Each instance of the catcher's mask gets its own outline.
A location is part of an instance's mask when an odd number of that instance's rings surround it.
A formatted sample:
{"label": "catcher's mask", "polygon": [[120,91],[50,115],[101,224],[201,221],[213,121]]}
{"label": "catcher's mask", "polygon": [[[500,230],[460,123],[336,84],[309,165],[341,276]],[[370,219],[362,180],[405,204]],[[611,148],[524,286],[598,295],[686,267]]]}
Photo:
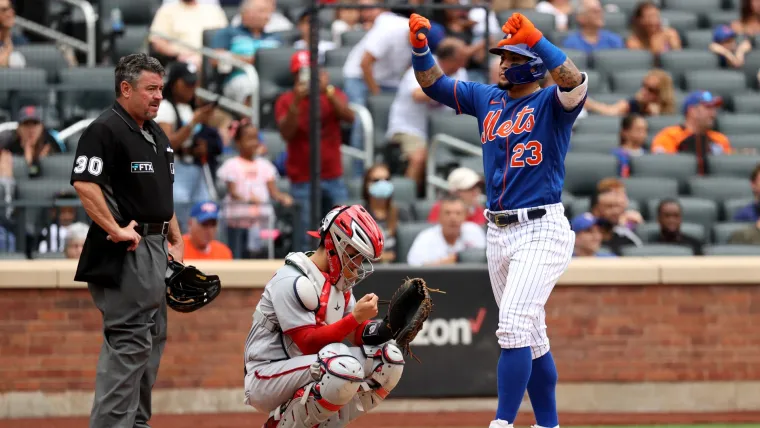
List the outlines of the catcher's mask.
{"label": "catcher's mask", "polygon": [[[330,281],[339,290],[345,293],[371,274],[374,270],[372,262],[378,260],[382,253],[384,245],[383,233],[376,222],[363,206],[357,205],[350,206],[338,206],[332,209],[323,219],[318,231],[309,231],[309,235],[320,239],[320,245],[324,246],[328,256],[328,276]],[[349,246],[356,252],[349,252]]]}
{"label": "catcher's mask", "polygon": [[221,284],[218,275],[205,275],[193,266],[187,266],[174,260],[169,260],[165,278],[167,298],[167,305],[174,310],[178,312],[187,313],[192,312],[212,302],[221,293]]}
{"label": "catcher's mask", "polygon": [[515,85],[525,84],[538,81],[544,78],[547,72],[547,69],[540,57],[525,44],[518,44],[516,45],[506,45],[493,48],[489,50],[490,53],[501,56],[503,51],[508,51],[525,57],[530,60],[523,64],[511,67],[505,70],[504,75],[509,82]]}

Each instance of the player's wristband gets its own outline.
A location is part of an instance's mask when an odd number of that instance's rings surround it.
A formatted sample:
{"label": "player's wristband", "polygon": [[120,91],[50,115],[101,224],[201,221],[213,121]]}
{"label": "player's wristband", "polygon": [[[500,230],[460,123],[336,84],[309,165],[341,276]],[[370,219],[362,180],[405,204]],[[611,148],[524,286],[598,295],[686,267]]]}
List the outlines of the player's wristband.
{"label": "player's wristband", "polygon": [[414,70],[419,71],[426,71],[430,69],[435,65],[435,61],[429,48],[427,45],[422,48],[412,48],[412,66]]}
{"label": "player's wristband", "polygon": [[551,43],[546,37],[542,37],[532,48],[545,64],[548,70],[552,70],[563,64],[567,60],[567,55],[560,49]]}

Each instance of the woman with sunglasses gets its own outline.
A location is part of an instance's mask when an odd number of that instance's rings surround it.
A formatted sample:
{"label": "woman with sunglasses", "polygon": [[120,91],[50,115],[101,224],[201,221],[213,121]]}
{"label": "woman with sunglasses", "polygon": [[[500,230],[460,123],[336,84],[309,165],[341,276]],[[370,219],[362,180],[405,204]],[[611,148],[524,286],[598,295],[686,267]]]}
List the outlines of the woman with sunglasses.
{"label": "woman with sunglasses", "polygon": [[380,261],[386,263],[393,262],[397,256],[395,252],[397,224],[401,221],[410,221],[408,212],[399,209],[394,203],[392,199],[394,188],[390,180],[390,169],[384,164],[375,164],[365,173],[362,194],[364,205],[380,227],[385,239],[385,245]]}
{"label": "woman with sunglasses", "polygon": [[634,96],[628,99],[623,99],[613,104],[606,104],[588,98],[585,107],[589,112],[609,116],[623,116],[628,114],[635,113],[645,116],[670,115],[676,113],[673,82],[670,74],[660,69],[653,69],[644,77],[641,87]]}

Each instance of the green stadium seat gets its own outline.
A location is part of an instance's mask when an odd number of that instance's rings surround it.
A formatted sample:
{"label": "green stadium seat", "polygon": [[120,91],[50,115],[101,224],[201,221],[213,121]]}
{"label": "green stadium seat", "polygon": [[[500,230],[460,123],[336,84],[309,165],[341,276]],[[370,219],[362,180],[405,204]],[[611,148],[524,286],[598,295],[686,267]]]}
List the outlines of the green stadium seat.
{"label": "green stadium seat", "polygon": [[42,158],[40,161],[40,167],[43,177],[48,178],[55,178],[63,180],[67,182],[70,180],[74,165],[74,154],[69,155],[65,154],[55,154]]}
{"label": "green stadium seat", "polygon": [[[148,53],[148,48],[149,28],[143,24],[138,25],[126,25],[124,29],[124,34],[115,40],[113,51],[116,58],[118,58],[135,53]],[[103,21],[108,21],[104,19]]]}
{"label": "green stadium seat", "polygon": [[638,91],[645,76],[649,73],[649,69],[633,68],[635,69],[627,69],[610,74],[611,91],[629,94],[634,94]]}
{"label": "green stadium seat", "polygon": [[497,13],[498,22],[503,23],[515,12],[519,12],[528,18],[532,22],[533,22],[536,28],[543,32],[550,32],[555,30],[555,18],[553,14],[543,13],[530,9],[512,9],[514,10],[505,11]]}
{"label": "green stadium seat", "polygon": [[324,66],[340,66],[342,67],[345,63],[348,56],[352,48],[350,47],[343,47],[334,49],[325,52],[325,59]]}
{"label": "green stadium seat", "polygon": [[574,194],[583,195],[590,195],[595,189],[598,182],[604,178],[617,176],[617,160],[613,155],[589,153],[571,153],[566,154],[565,163],[565,188]]}
{"label": "green stadium seat", "polygon": [[283,139],[279,131],[273,130],[261,130],[261,143],[267,147],[267,157],[270,161],[274,161],[280,154],[286,152],[287,148],[286,142]]}
{"label": "green stadium seat", "polygon": [[646,118],[649,126],[648,129],[649,136],[653,136],[660,132],[663,129],[670,126],[677,125],[683,123],[684,118],[681,114],[670,115],[650,116]]}
{"label": "green stadium seat", "polygon": [[684,87],[687,91],[702,90],[706,90],[718,95],[726,97],[738,93],[744,92],[747,87],[744,74],[738,71],[732,70],[695,70],[684,73]]}
{"label": "green stadium seat", "polygon": [[699,28],[699,18],[697,14],[692,12],[675,10],[661,10],[660,14],[663,23],[675,29],[681,34],[691,30],[695,30]]}
{"label": "green stadium seat", "polygon": [[112,105],[115,100],[114,85],[114,67],[102,66],[104,67],[77,67],[64,69],[59,71],[60,89],[60,99],[65,119],[76,115],[80,109],[89,112],[95,112],[99,113]]}
{"label": "green stadium seat", "polygon": [[722,132],[734,134],[745,134],[760,135],[760,117],[756,114],[731,114],[725,113],[718,116],[717,123],[718,129]]}
{"label": "green stadium seat", "polygon": [[745,58],[745,62],[742,68],[742,72],[744,73],[747,85],[752,88],[758,88],[758,70],[760,70],[760,50],[755,49],[755,50],[748,53]]}
{"label": "green stadium seat", "polygon": [[[708,229],[719,220],[719,208],[717,203],[711,199],[688,197],[680,197],[678,200],[682,208],[682,221],[694,224],[699,224]],[[660,199],[651,199],[647,202],[648,218],[655,222],[657,218],[657,211]]]}
{"label": "green stadium seat", "polygon": [[704,247],[703,250],[705,256],[760,256],[760,246],[756,245],[747,245],[727,244],[725,245],[709,245]]}
{"label": "green stadium seat", "polygon": [[[608,7],[608,5],[613,5],[617,6],[620,10],[630,16],[634,11],[638,5],[642,0],[602,0],[602,4]],[[653,3],[659,6],[661,4],[660,0],[655,0]]]}
{"label": "green stadium seat", "polygon": [[459,263],[483,264],[487,263],[486,250],[485,248],[469,248],[464,250],[459,253]]}
{"label": "green stadium seat", "polygon": [[396,236],[396,263],[401,263],[406,264],[408,253],[417,235],[424,230],[433,226],[426,222],[413,222],[411,223],[399,223],[397,227]]}
{"label": "green stadium seat", "polygon": [[746,180],[757,166],[760,165],[760,154],[752,155],[740,154],[742,155],[717,155],[709,157],[709,170],[711,176],[716,176],[737,177]]}
{"label": "green stadium seat", "polygon": [[391,106],[395,97],[395,94],[385,94],[372,95],[368,97],[366,106],[372,116],[374,124],[374,140],[376,150],[385,147],[387,143],[386,133],[389,121],[389,115]]}
{"label": "green stadium seat", "polygon": [[[612,92],[608,93],[595,93],[590,97],[596,101],[601,102],[607,104],[614,104],[621,100],[626,100],[631,98],[631,94],[627,92],[626,93],[616,92]],[[593,113],[589,112],[590,115],[596,115]]]}
{"label": "green stadium seat", "polygon": [[435,114],[430,116],[429,134],[431,139],[437,134],[445,134],[450,136],[470,143],[479,147],[481,146],[481,139],[477,119],[468,115],[459,115]]}
{"label": "green stadium seat", "polygon": [[606,78],[599,71],[595,70],[590,70],[588,69],[583,71],[587,73],[588,79],[588,92],[595,97],[601,94],[609,92],[609,86]]}
{"label": "green stadium seat", "polygon": [[[576,216],[583,213],[591,211],[590,197],[575,197],[568,201],[566,205],[570,207],[571,216]],[[641,206],[637,200],[631,199],[627,208],[627,210],[632,210],[641,212]]]}
{"label": "green stadium seat", "polygon": [[[636,235],[640,237],[645,244],[654,243],[660,233],[660,226],[655,220],[638,225],[636,228]],[[684,221],[681,226],[681,233],[698,240],[704,244],[706,241],[707,236],[705,227],[702,224],[692,223]]]}
{"label": "green stadium seat", "polygon": [[613,12],[607,11],[604,16],[605,22],[605,28],[611,31],[615,32],[620,33],[627,30],[629,26],[629,14],[622,12]]}
{"label": "green stadium seat", "polygon": [[704,23],[708,28],[714,28],[720,25],[730,25],[732,21],[733,21],[739,18],[739,13],[736,11],[712,11],[712,12],[701,15]]}
{"label": "green stadium seat", "polygon": [[569,148],[570,152],[586,152],[608,154],[610,153],[620,145],[616,135],[602,134],[577,134],[572,136]]}
{"label": "green stadium seat", "polygon": [[748,197],[752,196],[752,194],[748,180],[746,178],[722,177],[692,177],[689,181],[690,196],[712,199],[716,201],[723,201],[735,198]]}
{"label": "green stadium seat", "polygon": [[[53,43],[31,43],[33,44],[21,45],[13,48],[23,55],[26,62],[26,67],[42,69],[46,72],[48,83],[52,84],[58,82],[60,71],[69,68],[69,64],[61,50]],[[113,71],[112,73],[112,81],[113,79]]]}
{"label": "green stadium seat", "polygon": [[706,50],[713,41],[713,30],[692,30],[685,32],[684,38],[684,45],[689,49],[693,49]]}
{"label": "green stadium seat", "polygon": [[663,8],[671,10],[680,10],[703,14],[716,12],[722,8],[722,0],[664,0]]}
{"label": "green stadium seat", "polygon": [[354,46],[366,35],[367,31],[363,30],[351,30],[345,32],[341,34],[341,46]]}
{"label": "green stadium seat", "polygon": [[345,86],[345,81],[343,71],[341,66],[330,66],[322,68],[328,74],[329,78],[329,82],[333,85],[343,90]]}
{"label": "green stadium seat", "polygon": [[622,180],[629,198],[639,201],[645,201],[653,199],[674,198],[678,197],[678,181],[672,178],[658,177],[631,177]]}
{"label": "green stadium seat", "polygon": [[752,227],[752,223],[740,222],[722,222],[724,223],[719,223],[713,226],[712,232],[713,236],[713,241],[717,244],[727,244],[732,235],[736,232],[740,230],[744,229],[748,227]]}
{"label": "green stadium seat", "polygon": [[662,244],[648,244],[642,247],[629,246],[621,248],[621,252],[624,257],[684,257],[693,256],[694,254],[691,248],[685,246]]}
{"label": "green stadium seat", "polygon": [[291,47],[277,47],[279,48],[261,49],[256,51],[255,58],[256,70],[259,76],[261,82],[262,94],[266,85],[273,84],[280,88],[285,88],[290,89],[294,83],[293,75],[290,71],[290,65],[293,54],[299,50]]}
{"label": "green stadium seat", "polygon": [[429,215],[431,211],[433,206],[437,203],[438,200],[426,199],[424,200],[418,200],[414,202],[412,206],[412,210],[414,217],[417,222],[426,222]]}
{"label": "green stadium seat", "polygon": [[694,70],[716,70],[720,68],[718,57],[714,54],[706,50],[688,48],[683,50],[665,52],[660,55],[661,68],[671,73],[675,83],[679,82],[685,73]]}
{"label": "green stadium seat", "polygon": [[621,118],[617,117],[595,116],[576,121],[575,134],[605,134],[618,136],[619,135]]}
{"label": "green stadium seat", "polygon": [[652,154],[635,157],[631,159],[631,172],[634,177],[646,176],[663,177],[675,179],[679,182],[679,190],[681,193],[686,189],[685,185],[690,178],[696,174],[697,168],[697,161],[695,156],[690,154],[681,153],[677,154]]}
{"label": "green stadium seat", "polygon": [[582,71],[586,71],[589,67],[589,58],[586,52],[580,50],[572,49],[563,49],[567,56],[571,59],[578,69]]}
{"label": "green stadium seat", "polygon": [[729,222],[734,221],[735,214],[740,210],[749,205],[755,203],[754,198],[750,197],[740,198],[730,199],[723,201],[723,219]]}
{"label": "green stadium seat", "polygon": [[393,195],[395,201],[399,202],[412,203],[416,201],[417,197],[417,185],[415,181],[411,179],[403,177],[392,177],[390,181],[394,186],[394,191]]}
{"label": "green stadium seat", "polygon": [[654,58],[648,51],[640,50],[616,49],[608,49],[606,50],[599,50],[592,53],[592,64],[594,69],[604,73],[621,72],[621,71],[647,69],[653,67],[654,63]]}
{"label": "green stadium seat", "polygon": [[758,135],[746,134],[726,134],[734,150],[750,149],[750,150],[754,149],[758,153],[760,153],[760,138]]}
{"label": "green stadium seat", "polygon": [[0,106],[7,108],[12,112],[14,118],[21,106],[28,105],[43,105],[47,103],[48,97],[47,77],[46,73],[43,69],[27,68],[22,69],[0,69]]}
{"label": "green stadium seat", "polygon": [[760,113],[760,94],[753,92],[747,92],[749,93],[734,94],[731,98],[731,103],[732,109],[735,113],[744,114],[753,113],[751,114],[756,114]]}
{"label": "green stadium seat", "polygon": [[460,158],[459,163],[460,167],[465,167],[471,169],[476,172],[482,176],[484,176],[484,171],[483,158],[480,156],[469,156]]}

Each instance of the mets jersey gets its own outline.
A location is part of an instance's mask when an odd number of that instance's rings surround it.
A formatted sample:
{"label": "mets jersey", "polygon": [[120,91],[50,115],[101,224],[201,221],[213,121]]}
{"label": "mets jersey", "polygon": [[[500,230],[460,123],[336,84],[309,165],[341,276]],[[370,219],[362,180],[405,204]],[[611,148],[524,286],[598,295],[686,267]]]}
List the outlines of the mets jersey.
{"label": "mets jersey", "polygon": [[[443,86],[453,88],[452,94],[432,93],[434,99],[455,109],[458,114],[467,114],[477,118],[482,146],[487,200],[487,208],[491,211],[511,210],[560,203],[564,179],[564,159],[569,147],[572,127],[585,102],[585,95],[569,112],[562,104],[559,87],[554,85],[520,98],[510,98],[507,92],[496,85],[457,81],[452,85]],[[587,77],[584,72],[584,77],[583,86],[587,86]]]}

